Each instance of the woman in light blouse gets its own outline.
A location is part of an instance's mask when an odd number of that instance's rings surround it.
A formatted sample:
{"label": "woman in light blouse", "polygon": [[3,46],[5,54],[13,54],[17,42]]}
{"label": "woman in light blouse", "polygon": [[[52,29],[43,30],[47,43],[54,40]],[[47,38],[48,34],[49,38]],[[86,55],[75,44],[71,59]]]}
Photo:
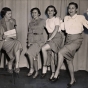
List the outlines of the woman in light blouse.
{"label": "woman in light blouse", "polygon": [[[51,6],[48,6],[45,12],[48,18],[47,17],[46,24],[46,28],[49,34],[49,38],[46,43],[42,48],[43,58],[43,62],[44,60],[43,64],[42,77],[46,77],[45,76],[47,72],[47,65],[46,67],[47,63],[47,58],[48,60],[47,55],[48,53],[46,52],[50,50],[54,53],[53,54],[57,54],[57,53],[63,45],[62,42],[63,44],[63,40],[62,33],[59,29],[61,20],[60,18],[56,16],[57,12],[56,8],[54,6],[50,5]],[[53,58],[51,58],[51,67],[52,73],[50,78],[49,79],[51,80],[53,78],[55,70],[55,64],[54,59],[55,59],[54,56],[55,55],[52,55]]]}
{"label": "woman in light blouse", "polygon": [[83,28],[84,25],[87,29],[88,27],[88,22],[83,15],[77,15],[78,5],[76,3],[73,2],[69,3],[68,7],[68,11],[69,15],[67,16],[65,16],[64,21],[64,30],[65,30],[67,34],[65,43],[64,47],[60,50],[58,54],[59,56],[58,60],[58,64],[57,69],[54,76],[52,80],[53,82],[57,81],[58,77],[59,79],[60,69],[64,59],[66,59],[68,66],[71,78],[71,80],[69,84],[67,84],[67,88],[70,88],[76,81],[74,75],[74,74],[73,59],[76,52],[80,47],[82,43],[83,39],[82,33],[84,29]]}

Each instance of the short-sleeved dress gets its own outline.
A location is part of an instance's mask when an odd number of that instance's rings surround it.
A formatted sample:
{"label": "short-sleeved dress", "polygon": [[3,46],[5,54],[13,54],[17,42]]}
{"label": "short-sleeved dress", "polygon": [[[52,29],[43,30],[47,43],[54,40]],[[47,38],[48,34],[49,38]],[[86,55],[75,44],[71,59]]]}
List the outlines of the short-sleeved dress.
{"label": "short-sleeved dress", "polygon": [[3,17],[0,21],[0,45],[1,49],[4,49],[10,58],[11,59],[15,58],[15,55],[18,50],[20,50],[21,53],[22,49],[22,46],[20,42],[16,39],[9,38],[5,41],[4,42],[3,36],[4,32],[8,31],[9,30],[15,29],[16,23],[15,19],[12,19],[6,22],[4,18]]}
{"label": "short-sleeved dress", "polygon": [[[63,34],[59,29],[58,31],[54,37],[53,39],[46,43],[50,45],[52,52],[53,50],[56,54],[61,48],[62,46],[63,48]],[[60,24],[61,20],[59,17],[54,17],[50,19],[48,18],[46,21],[46,26],[48,33],[49,31],[49,35],[50,37],[55,29],[55,26],[59,26],[60,28]]]}
{"label": "short-sleeved dress", "polygon": [[44,30],[45,20],[41,18],[40,18],[36,20],[33,20],[29,23],[28,34],[27,36],[28,44],[31,44],[28,49],[27,52],[31,58],[32,58],[36,57],[39,53],[41,49],[45,42],[44,36],[43,33],[45,29]]}

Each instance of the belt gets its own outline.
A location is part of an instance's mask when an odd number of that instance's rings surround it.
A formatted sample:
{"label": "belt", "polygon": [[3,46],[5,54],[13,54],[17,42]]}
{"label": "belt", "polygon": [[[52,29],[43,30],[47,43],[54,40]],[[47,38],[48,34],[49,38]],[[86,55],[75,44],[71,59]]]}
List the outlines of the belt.
{"label": "belt", "polygon": [[32,33],[35,35],[40,35],[44,33],[42,33]]}

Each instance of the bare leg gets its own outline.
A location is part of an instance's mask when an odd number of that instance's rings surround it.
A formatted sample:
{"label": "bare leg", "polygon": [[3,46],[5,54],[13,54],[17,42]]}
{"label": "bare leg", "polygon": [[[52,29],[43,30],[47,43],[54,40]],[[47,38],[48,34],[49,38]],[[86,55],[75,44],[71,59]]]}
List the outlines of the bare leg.
{"label": "bare leg", "polygon": [[34,65],[35,71],[36,71],[34,76],[32,77],[35,78],[38,76],[38,57],[37,55],[35,59],[34,57]]}
{"label": "bare leg", "polygon": [[16,53],[16,68],[19,68],[19,64],[20,58],[20,51],[19,49]]}
{"label": "bare leg", "polygon": [[43,72],[41,73],[46,73],[47,69],[47,65],[46,67],[47,63],[47,50],[50,50],[50,48],[49,44],[45,44],[42,48],[43,58]]}
{"label": "bare leg", "polygon": [[32,57],[28,55],[30,62],[30,71],[28,72],[28,76],[31,76],[33,74],[34,70],[33,62],[33,58]]}
{"label": "bare leg", "polygon": [[55,73],[54,78],[57,78],[60,73],[60,69],[63,63],[64,59],[61,53],[59,52],[58,54],[59,58],[58,59],[58,63],[57,68]]}
{"label": "bare leg", "polygon": [[51,80],[54,76],[55,70],[55,65],[54,60],[55,62],[54,57],[55,54],[52,52],[51,64],[51,65],[52,74],[50,78]]}
{"label": "bare leg", "polygon": [[47,63],[48,69],[46,70],[50,71],[50,67],[51,61],[52,51],[47,51],[48,56],[47,57]]}
{"label": "bare leg", "polygon": [[73,61],[71,61],[67,60],[67,62],[70,74],[71,78],[70,84],[73,84],[74,80],[75,82],[74,72]]}
{"label": "bare leg", "polygon": [[15,53],[16,61],[15,65],[16,63],[15,68],[16,69],[14,69],[16,73],[19,73],[20,70],[19,67],[20,55],[20,50],[19,50]]}

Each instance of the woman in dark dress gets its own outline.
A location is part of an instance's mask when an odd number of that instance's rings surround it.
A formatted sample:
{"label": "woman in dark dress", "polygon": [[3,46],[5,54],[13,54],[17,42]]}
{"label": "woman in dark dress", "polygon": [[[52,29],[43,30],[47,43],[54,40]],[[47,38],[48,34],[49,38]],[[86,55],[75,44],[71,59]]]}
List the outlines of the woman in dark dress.
{"label": "woman in dark dress", "polygon": [[33,8],[33,10],[32,8],[30,12],[31,12],[32,19],[30,23],[29,24],[27,38],[28,42],[27,40],[28,44],[28,48],[29,47],[26,53],[28,55],[30,62],[30,71],[28,72],[28,76],[31,76],[34,72],[35,69],[35,75],[32,77],[35,78],[38,76],[38,55],[40,51],[42,46],[45,42],[43,34],[45,22],[42,18],[39,18],[39,17],[41,14],[40,10],[37,8]]}
{"label": "woman in dark dress", "polygon": [[[19,73],[20,69],[19,68],[19,64],[20,56],[22,49],[21,43],[17,40],[17,36],[10,37],[6,37],[8,36],[4,35],[4,32],[11,31],[9,30],[16,29],[16,20],[12,18],[12,12],[10,8],[6,7],[4,7],[1,11],[1,15],[2,19],[0,21],[0,51],[2,49],[6,51],[6,52],[10,58],[10,61],[8,63],[8,70],[11,74],[13,72],[12,67],[12,65],[15,58],[16,60],[14,71],[17,73]],[[15,34],[17,35],[17,33]]]}

